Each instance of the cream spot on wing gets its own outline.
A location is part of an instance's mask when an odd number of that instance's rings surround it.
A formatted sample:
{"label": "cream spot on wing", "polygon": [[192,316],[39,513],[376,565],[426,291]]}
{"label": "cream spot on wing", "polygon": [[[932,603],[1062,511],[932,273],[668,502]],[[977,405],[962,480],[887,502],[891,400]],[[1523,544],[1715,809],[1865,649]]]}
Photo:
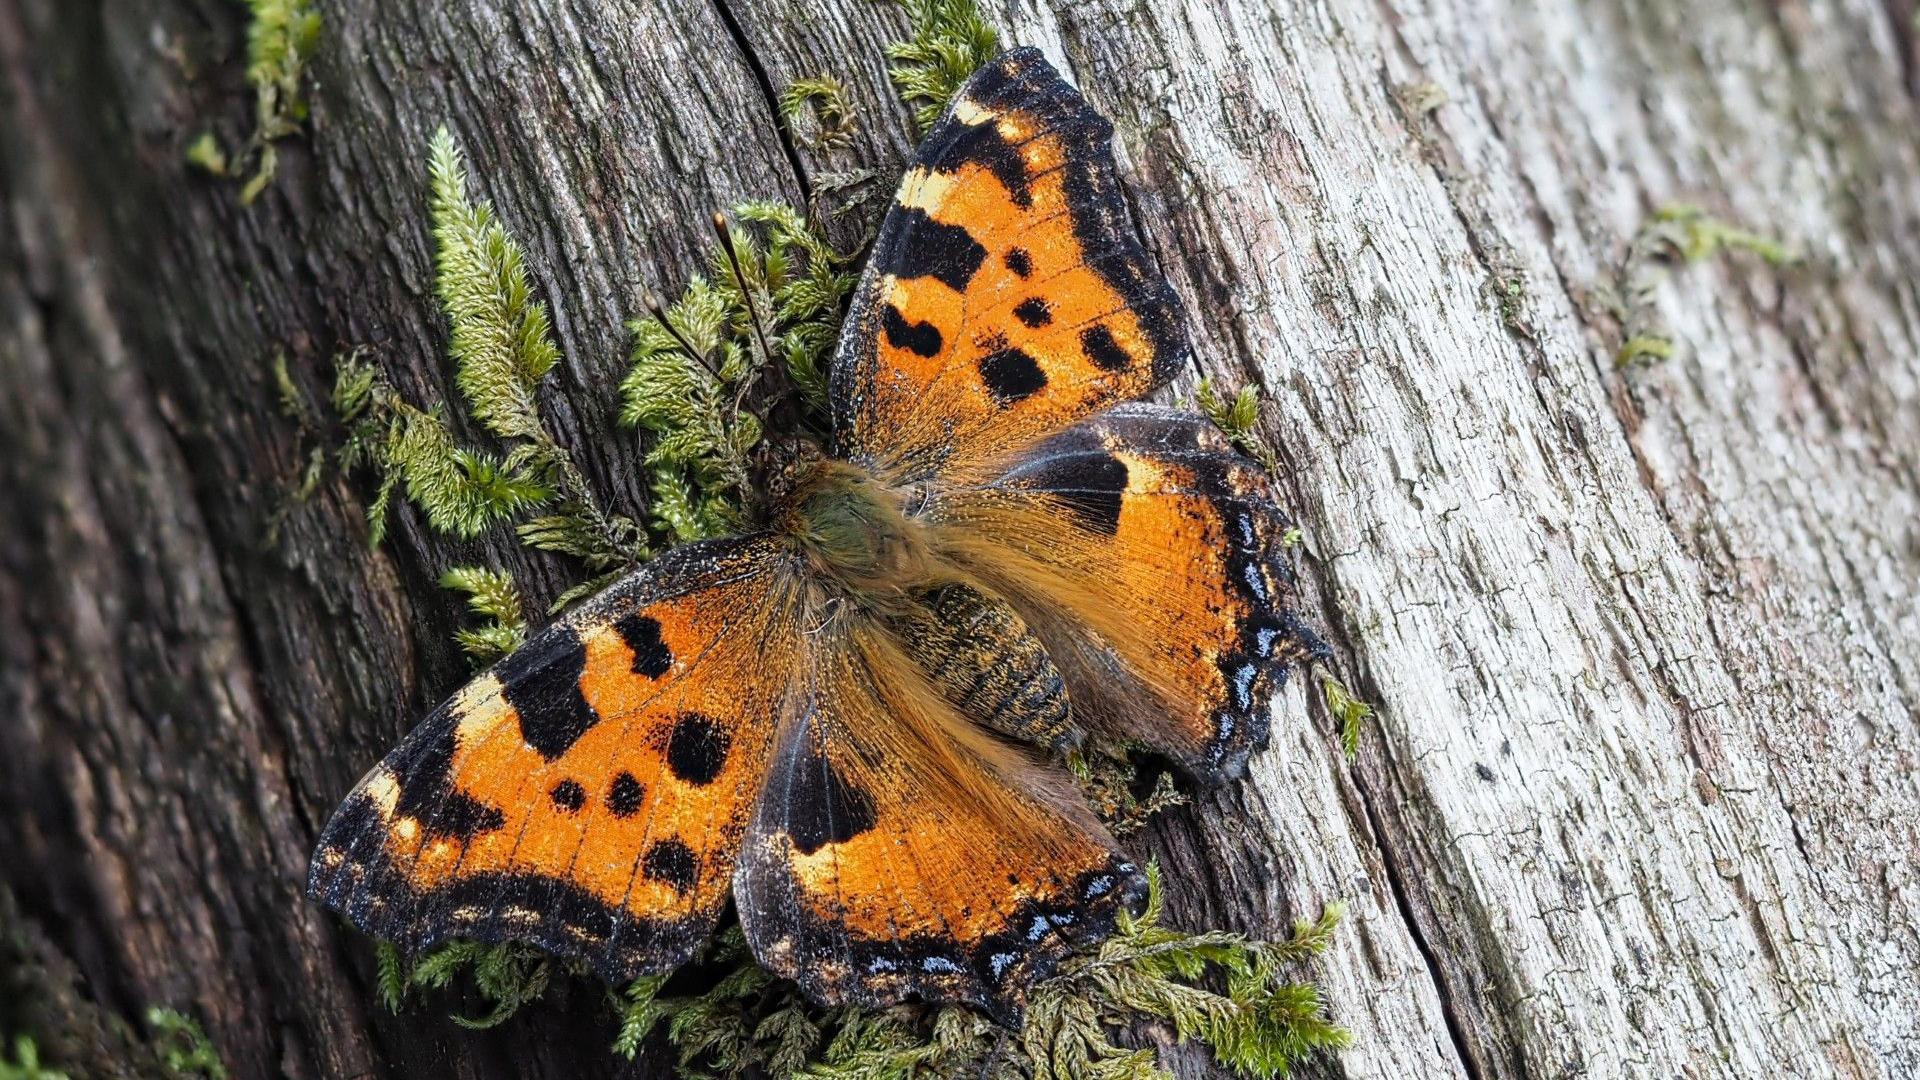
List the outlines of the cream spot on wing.
{"label": "cream spot on wing", "polygon": [[972,99],[963,96],[955,99],[953,115],[955,119],[969,125],[976,125],[995,118],[995,114]]}
{"label": "cream spot on wing", "polygon": [[923,167],[916,167],[904,177],[896,200],[899,205],[906,208],[915,208],[930,212],[944,204],[950,195],[956,179],[955,174],[929,171]]}
{"label": "cream spot on wing", "polygon": [[365,792],[379,809],[383,817],[391,818],[397,805],[399,794],[399,786],[396,777],[383,766],[376,769],[365,785]]}
{"label": "cream spot on wing", "polygon": [[450,704],[451,711],[458,716],[456,731],[456,744],[465,745],[469,739],[495,723],[503,710],[507,708],[502,693],[504,688],[497,676],[489,672],[477,677],[461,689]]}

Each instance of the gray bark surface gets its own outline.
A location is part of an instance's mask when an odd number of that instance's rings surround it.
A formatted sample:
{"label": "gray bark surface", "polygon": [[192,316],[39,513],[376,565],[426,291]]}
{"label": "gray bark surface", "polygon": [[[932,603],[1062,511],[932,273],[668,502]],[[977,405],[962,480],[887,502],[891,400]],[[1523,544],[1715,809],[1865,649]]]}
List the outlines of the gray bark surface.
{"label": "gray bark surface", "polygon": [[[1174,922],[1271,933],[1339,898],[1353,914],[1315,976],[1357,1045],[1316,1072],[1350,1077],[1904,1077],[1920,1069],[1920,130],[1912,0],[1229,0],[1189,5],[1018,0],[991,13],[1009,43],[1038,45],[1110,116],[1141,232],[1192,310],[1199,373],[1263,386],[1313,610],[1376,716],[1349,764],[1303,685],[1287,694],[1250,780],[1159,818],[1137,841],[1167,869]],[[211,123],[232,146],[249,123],[240,8],[226,0],[0,1],[0,920],[0,1034],[32,1027],[77,1075],[112,1075],[123,1022],[160,1003],[201,1018],[237,1077],[612,1075],[599,990],[572,983],[494,1032],[460,1030],[438,1000],[393,1017],[376,1003],[370,945],[299,895],[313,835],[353,780],[468,671],[449,634],[464,615],[436,574],[477,560],[514,570],[544,604],[572,575],[499,536],[458,544],[401,510],[384,549],[365,545],[366,485],[333,476],[263,544],[308,449],[274,402],[273,353],[319,401],[336,351],[363,346],[416,402],[452,396],[426,234],[424,145],[444,119],[527,256],[566,358],[543,403],[563,440],[620,510],[642,505],[633,438],[614,425],[614,389],[645,291],[674,292],[695,266],[710,211],[750,197],[798,200],[852,167],[877,171],[880,193],[836,228],[857,242],[914,139],[879,50],[905,34],[900,11],[875,3],[330,0],[306,133],[281,144],[281,176],[252,208],[183,163],[184,146]],[[1622,315],[1633,241],[1662,206],[1685,202],[1784,240],[1804,258],[1788,268],[1735,252],[1651,278],[1650,311]],[[850,150],[817,153],[782,132],[770,96],[798,76],[845,79],[862,125]],[[1614,350],[1644,325],[1664,326],[1677,355],[1649,368],[1615,370]],[[1203,1053],[1168,1049],[1184,1075],[1211,1073]]]}

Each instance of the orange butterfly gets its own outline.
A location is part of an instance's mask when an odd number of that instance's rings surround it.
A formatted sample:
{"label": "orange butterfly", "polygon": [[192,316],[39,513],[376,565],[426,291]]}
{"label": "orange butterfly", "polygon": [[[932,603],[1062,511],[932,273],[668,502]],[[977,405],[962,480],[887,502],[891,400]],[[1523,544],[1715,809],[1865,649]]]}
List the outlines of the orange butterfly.
{"label": "orange butterfly", "polygon": [[641,568],[540,633],[447,701],[359,783],[327,826],[312,862],[309,892],[368,931],[416,950],[448,937],[525,941],[585,961],[616,983],[685,963],[707,940],[731,895],[755,957],[823,1003],[968,1002],[1014,1024],[1030,987],[1072,949],[1104,939],[1145,882],[1048,756],[1092,733],[1146,743],[1204,782],[1234,778],[1266,739],[1268,706],[1292,664],[1324,650],[1289,610],[1292,581],[1263,475],[1202,418],[1133,400],[1161,385],[1186,359],[1181,310],[1130,234],[1109,149],[1112,128],[1032,49],[999,56],[967,82],[928,136],[899,188],[853,302],[829,381],[834,447],[798,465],[762,532],[685,545]]}

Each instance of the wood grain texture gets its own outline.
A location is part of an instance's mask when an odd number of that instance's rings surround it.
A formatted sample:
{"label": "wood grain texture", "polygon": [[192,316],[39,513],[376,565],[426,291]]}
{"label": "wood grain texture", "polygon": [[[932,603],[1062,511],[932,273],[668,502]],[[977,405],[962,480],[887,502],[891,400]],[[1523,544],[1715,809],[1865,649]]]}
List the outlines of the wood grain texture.
{"label": "wood grain texture", "polygon": [[[1152,4],[1021,0],[990,12],[1010,42],[1040,46],[1110,117],[1143,237],[1193,311],[1199,371],[1267,389],[1284,496],[1305,527],[1304,580],[1357,688],[1381,709],[1350,766],[1301,689],[1287,695],[1250,781],[1159,819],[1140,840],[1174,882],[1174,920],[1271,932],[1339,897],[1354,914],[1316,975],[1358,1045],[1318,1072],[1358,1077],[1905,1076],[1920,1072],[1920,612],[1920,128],[1913,5],[1905,0],[1261,0]],[[466,672],[448,636],[461,604],[432,580],[445,566],[484,559],[556,594],[570,572],[494,538],[454,544],[402,512],[385,550],[365,549],[362,486],[330,480],[269,550],[260,541],[305,453],[266,375],[275,349],[317,396],[336,348],[363,345],[418,400],[451,391],[431,289],[422,147],[445,120],[527,255],[568,360],[542,403],[591,476],[625,510],[640,505],[634,445],[614,424],[614,383],[641,292],[679,287],[714,208],[746,197],[803,198],[824,175],[865,166],[891,181],[915,136],[886,83],[879,45],[903,35],[899,10],[870,2],[329,2],[309,134],[283,144],[281,177],[252,209],[182,165],[182,148],[210,122],[232,143],[246,123],[237,8],[224,0],[0,1],[0,682],[0,881],[13,899],[6,956],[73,973],[75,992],[0,1005],[8,1031],[37,1016],[104,1075],[108,1019],[164,1002],[201,1016],[238,1077],[611,1075],[597,990],[577,984],[487,1035],[456,1029],[436,1003],[393,1018],[374,1003],[369,947],[298,897],[313,832],[354,778]],[[1806,258],[1788,269],[1736,254],[1673,271],[1653,294],[1679,355],[1644,370],[1614,370],[1626,249],[1657,209],[1680,201],[1783,238]],[[847,81],[862,125],[850,150],[820,153],[782,137],[768,92],[820,72]],[[872,202],[836,227],[850,246],[871,226]],[[1184,1076],[1211,1073],[1203,1054],[1169,1050]]]}

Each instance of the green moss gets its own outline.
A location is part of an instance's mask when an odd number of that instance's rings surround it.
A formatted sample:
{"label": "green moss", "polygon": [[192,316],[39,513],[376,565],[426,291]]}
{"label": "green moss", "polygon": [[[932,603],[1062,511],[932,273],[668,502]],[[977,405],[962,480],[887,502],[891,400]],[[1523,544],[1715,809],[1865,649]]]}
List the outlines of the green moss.
{"label": "green moss", "polygon": [[1699,262],[1724,250],[1750,251],[1770,264],[1778,266],[1793,262],[1796,258],[1786,247],[1777,241],[1713,217],[1699,207],[1686,204],[1672,204],[1657,211],[1646,233],[1661,244],[1669,246],[1687,263]]}
{"label": "green moss", "polygon": [[1372,706],[1354,696],[1340,680],[1328,669],[1315,664],[1310,673],[1320,682],[1324,703],[1336,721],[1343,749],[1350,759],[1356,754],[1363,724],[1373,713]]}
{"label": "green moss", "polygon": [[250,16],[247,33],[247,78],[255,93],[254,128],[231,161],[212,132],[203,132],[187,147],[187,162],[214,175],[225,176],[240,173],[250,159],[254,164],[254,175],[240,188],[241,203],[250,205],[272,181],[278,168],[275,141],[296,133],[309,114],[303,91],[304,73],[318,43],[323,22],[311,0],[243,0]]}
{"label": "green moss", "polygon": [[1630,243],[1620,282],[1615,311],[1623,329],[1623,342],[1614,354],[1617,368],[1643,365],[1670,358],[1677,350],[1672,334],[1659,312],[1655,294],[1677,266],[1691,265],[1727,251],[1752,254],[1773,266],[1786,266],[1798,258],[1781,242],[1713,217],[1697,206],[1675,203],[1658,210]]}
{"label": "green moss", "polygon": [[68,1074],[48,1067],[41,1062],[37,1045],[34,1039],[25,1035],[18,1035],[12,1040],[10,1048],[0,1046],[5,1053],[0,1055],[0,1080],[70,1080]]}
{"label": "green moss", "polygon": [[792,208],[781,203],[742,203],[709,255],[709,277],[695,277],[677,302],[631,325],[634,343],[630,369],[622,384],[622,421],[654,436],[645,464],[653,471],[653,525],[674,541],[716,536],[738,525],[753,485],[752,455],[765,433],[765,423],[752,406],[756,400],[785,401],[796,407],[801,427],[825,431],[826,365],[836,344],[842,309],[856,279],[842,256]]}
{"label": "green moss", "polygon": [[1402,84],[1396,90],[1396,95],[1404,111],[1411,117],[1427,117],[1450,102],[1450,96],[1444,88],[1433,82]]}
{"label": "green moss", "polygon": [[1670,358],[1675,353],[1675,343],[1669,338],[1655,334],[1641,333],[1627,339],[1615,353],[1615,365],[1619,368],[1641,363],[1649,363]]}
{"label": "green moss", "polygon": [[388,1008],[397,1012],[411,993],[445,989],[459,980],[468,979],[479,993],[491,1003],[490,1011],[476,1018],[452,1013],[455,1023],[476,1031],[498,1026],[525,1006],[545,996],[558,967],[574,974],[582,973],[529,945],[517,943],[491,945],[457,939],[442,945],[409,962],[387,943],[381,943],[379,982],[382,998]]}
{"label": "green moss", "polygon": [[228,1072],[218,1053],[197,1021],[182,1013],[169,1008],[155,1006],[148,1009],[145,1018],[152,1034],[152,1045],[170,1080],[227,1080]]}
{"label": "green moss", "polygon": [[682,1076],[732,1079],[761,1073],[856,1080],[926,1077],[977,1077],[1006,1080],[1048,1077],[1155,1077],[1168,1075],[1156,1066],[1153,1053],[1116,1042],[1115,1031],[1146,1017],[1168,1022],[1180,1039],[1204,1042],[1222,1063],[1247,1077],[1281,1077],[1312,1053],[1345,1047],[1351,1036],[1327,1020],[1317,991],[1287,978],[1287,972],[1325,949],[1343,909],[1331,904],[1317,921],[1298,923],[1289,939],[1270,943],[1224,932],[1186,933],[1161,926],[1162,892],[1159,869],[1149,865],[1150,899],[1141,918],[1123,918],[1117,933],[1095,951],[1069,958],[1056,976],[1033,989],[1024,1028],[1010,1033],[968,1008],[904,1005],[877,1011],[817,1008],[753,963],[737,926],[720,934],[702,963],[720,976],[709,990],[675,993],[670,977],[639,980],[618,996],[621,1022],[614,1049],[629,1057],[655,1032],[664,1031]]}
{"label": "green moss", "polygon": [[[477,487],[499,516],[511,516],[541,501],[534,486],[551,489],[554,512],[524,524],[519,535],[529,545],[578,558],[598,573],[636,563],[649,554],[645,537],[632,519],[606,511],[565,448],[552,436],[538,409],[538,385],[560,360],[544,304],[533,299],[522,251],[484,201],[475,202],[468,193],[464,159],[446,128],[437,130],[430,147],[431,206],[436,247],[436,291],[451,326],[450,345],[458,387],[475,417],[513,449],[497,466],[498,484]],[[517,478],[532,481],[531,486],[511,483]]]}
{"label": "green moss", "polygon": [[1254,459],[1270,474],[1277,470],[1277,458],[1271,446],[1257,430],[1259,391],[1254,385],[1244,386],[1229,399],[1217,390],[1211,378],[1202,378],[1196,389],[1195,406],[1223,432],[1241,452]]}
{"label": "green moss", "polygon": [[1523,338],[1532,338],[1534,333],[1525,320],[1526,290],[1525,278],[1516,271],[1491,283],[1501,321],[1510,332]]}
{"label": "green moss", "polygon": [[779,102],[780,115],[797,143],[817,152],[843,149],[850,145],[854,128],[853,110],[844,85],[837,79],[827,76],[816,76],[794,80],[784,91]]}
{"label": "green moss", "polygon": [[888,72],[902,98],[914,109],[915,121],[922,132],[931,127],[965,79],[999,52],[998,34],[982,19],[974,0],[900,0],[910,19],[912,38],[886,47],[886,56],[892,61]]}
{"label": "green moss", "polygon": [[189,164],[211,175],[225,177],[228,173],[229,165],[225,151],[216,137],[210,132],[202,132],[187,148],[185,155]]}
{"label": "green moss", "polygon": [[1079,783],[1088,802],[1118,838],[1140,830],[1153,815],[1189,802],[1188,796],[1177,788],[1171,774],[1163,770],[1148,772],[1141,758],[1142,747],[1090,738],[1084,746],[1069,755],[1066,763],[1070,772]]}
{"label": "green moss", "polygon": [[477,567],[455,567],[443,573],[440,579],[441,586],[467,594],[470,610],[488,620],[481,626],[463,629],[456,633],[456,640],[477,664],[488,664],[524,644],[527,630],[520,593],[511,576],[501,571]]}

